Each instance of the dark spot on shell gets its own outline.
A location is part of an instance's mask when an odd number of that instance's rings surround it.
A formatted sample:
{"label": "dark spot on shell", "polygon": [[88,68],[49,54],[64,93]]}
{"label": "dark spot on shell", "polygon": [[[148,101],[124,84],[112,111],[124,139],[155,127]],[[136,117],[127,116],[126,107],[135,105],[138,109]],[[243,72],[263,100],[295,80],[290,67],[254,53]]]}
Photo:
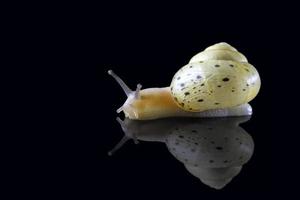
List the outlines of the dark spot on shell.
{"label": "dark spot on shell", "polygon": [[187,74],[187,76],[190,76],[192,74]]}
{"label": "dark spot on shell", "polygon": [[180,143],[176,142],[175,145],[178,145]]}
{"label": "dark spot on shell", "polygon": [[213,163],[215,161],[213,160],[209,160],[210,163]]}
{"label": "dark spot on shell", "polygon": [[176,96],[174,99],[177,103],[178,101],[177,97]]}
{"label": "dark spot on shell", "polygon": [[228,163],[228,160],[225,160],[222,162],[227,163]]}
{"label": "dark spot on shell", "polygon": [[215,67],[220,67],[220,65],[216,64]]}
{"label": "dark spot on shell", "polygon": [[191,94],[189,92],[185,92],[184,95],[186,95],[186,96]]}
{"label": "dark spot on shell", "polygon": [[189,110],[194,110],[191,108],[189,108]]}
{"label": "dark spot on shell", "polygon": [[239,157],[240,161],[243,157],[241,156]]}
{"label": "dark spot on shell", "polygon": [[235,140],[239,140],[239,138],[235,138]]}
{"label": "dark spot on shell", "polygon": [[197,141],[196,143],[193,144],[198,145]]}
{"label": "dark spot on shell", "polygon": [[209,142],[212,144],[215,144],[215,142],[213,141]]}
{"label": "dark spot on shell", "polygon": [[235,90],[232,90],[233,93]]}
{"label": "dark spot on shell", "polygon": [[198,131],[196,130],[192,130],[193,133],[196,133]]}
{"label": "dark spot on shell", "polygon": [[206,84],[202,83],[201,86],[204,86]]}
{"label": "dark spot on shell", "polygon": [[196,89],[196,87],[193,87],[193,89]]}
{"label": "dark spot on shell", "polygon": [[195,152],[195,149],[191,149],[191,152]]}
{"label": "dark spot on shell", "polygon": [[171,87],[171,92],[173,89],[173,87]]}
{"label": "dark spot on shell", "polygon": [[207,138],[208,137],[204,137],[205,141]]}
{"label": "dark spot on shell", "polygon": [[226,77],[226,78],[221,79],[225,82],[229,81],[230,79]]}
{"label": "dark spot on shell", "polygon": [[222,86],[220,85],[216,86],[220,88]]}
{"label": "dark spot on shell", "polygon": [[246,84],[246,86],[249,86],[249,84]]}
{"label": "dark spot on shell", "polygon": [[203,78],[199,75],[198,74],[196,78],[198,79],[200,79]]}
{"label": "dark spot on shell", "polygon": [[243,91],[246,91],[246,89],[243,89]]}
{"label": "dark spot on shell", "polygon": [[179,135],[179,138],[184,138],[184,136],[183,135]]}
{"label": "dark spot on shell", "polygon": [[223,150],[223,147],[217,146],[216,149],[219,150]]}
{"label": "dark spot on shell", "polygon": [[199,61],[199,63],[203,63],[205,61]]}
{"label": "dark spot on shell", "polygon": [[180,86],[183,87],[186,85],[183,83],[181,83]]}
{"label": "dark spot on shell", "polygon": [[219,105],[221,103],[215,103],[215,105]]}
{"label": "dark spot on shell", "polygon": [[208,130],[213,130],[213,128],[211,127],[209,127]]}
{"label": "dark spot on shell", "polygon": [[234,67],[234,65],[232,64],[228,65],[231,67]]}
{"label": "dark spot on shell", "polygon": [[198,102],[203,102],[205,100],[202,99],[198,99]]}
{"label": "dark spot on shell", "polygon": [[246,71],[249,72],[249,70],[245,68]]}
{"label": "dark spot on shell", "polygon": [[194,67],[192,66],[188,67],[190,68]]}
{"label": "dark spot on shell", "polygon": [[180,80],[181,78],[182,77],[177,77],[177,80]]}
{"label": "dark spot on shell", "polygon": [[183,103],[180,104],[183,108],[185,104]]}

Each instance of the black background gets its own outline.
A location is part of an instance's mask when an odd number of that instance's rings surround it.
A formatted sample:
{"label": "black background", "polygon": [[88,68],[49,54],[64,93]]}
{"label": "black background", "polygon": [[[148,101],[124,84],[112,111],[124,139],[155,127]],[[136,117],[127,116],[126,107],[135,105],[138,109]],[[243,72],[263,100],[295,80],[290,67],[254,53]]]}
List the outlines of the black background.
{"label": "black background", "polygon": [[[272,125],[276,110],[272,109],[275,90],[272,86],[275,68],[274,61],[275,43],[271,42],[279,36],[273,32],[276,19],[271,10],[263,6],[242,5],[228,6],[198,2],[198,4],[157,4],[137,3],[133,4],[112,2],[87,5],[77,4],[57,5],[39,10],[39,15],[33,15],[34,20],[38,26],[37,31],[31,35],[40,41],[35,46],[39,58],[38,63],[46,71],[44,76],[39,76],[47,85],[37,86],[46,102],[41,103],[44,108],[45,104],[48,116],[37,121],[43,136],[42,142],[37,145],[46,148],[46,152],[36,152],[40,158],[39,167],[34,168],[39,174],[35,180],[40,190],[49,195],[60,193],[67,197],[80,195],[106,199],[105,197],[142,198],[148,195],[174,197],[201,197],[206,193],[214,194],[256,192],[271,193],[274,185],[273,144],[274,127]],[[126,98],[124,93],[111,77],[107,74],[107,70],[112,69],[133,89],[141,82],[143,88],[168,86],[177,70],[188,62],[193,55],[218,42],[227,42],[244,54],[259,72],[262,82],[261,91],[251,103],[254,112],[251,120],[242,125],[253,138],[255,143],[254,155],[237,177],[222,190],[217,191],[206,186],[186,171],[183,165],[171,156],[163,143],[143,143],[136,145],[131,141],[111,158],[106,153],[124,136],[115,118],[123,115],[114,111],[122,105]],[[37,18],[42,12],[44,17]]]}

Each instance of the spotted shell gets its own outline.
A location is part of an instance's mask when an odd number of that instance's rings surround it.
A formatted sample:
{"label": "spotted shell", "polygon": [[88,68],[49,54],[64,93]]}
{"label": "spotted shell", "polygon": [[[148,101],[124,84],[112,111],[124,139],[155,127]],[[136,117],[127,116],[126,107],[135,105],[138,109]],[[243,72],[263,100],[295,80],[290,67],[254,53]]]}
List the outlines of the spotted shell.
{"label": "spotted shell", "polygon": [[261,84],[259,75],[255,67],[248,63],[246,57],[237,51],[237,50],[226,43],[219,43],[208,48],[196,55],[191,59],[190,63],[182,67],[174,76],[171,83],[171,92],[175,101],[182,109],[193,112],[197,112],[212,109],[225,108],[240,105],[251,101],[258,93]]}

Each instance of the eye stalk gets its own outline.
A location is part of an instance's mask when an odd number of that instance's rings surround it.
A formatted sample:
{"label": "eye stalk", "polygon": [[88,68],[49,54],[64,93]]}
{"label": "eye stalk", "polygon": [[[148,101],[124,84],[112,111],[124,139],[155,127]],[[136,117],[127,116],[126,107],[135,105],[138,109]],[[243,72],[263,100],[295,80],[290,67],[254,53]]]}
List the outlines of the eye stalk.
{"label": "eye stalk", "polygon": [[[140,91],[142,87],[142,85],[141,84],[137,84],[136,90],[134,91],[132,91],[122,79],[116,74],[111,70],[108,70],[108,74],[110,75],[116,80],[123,90],[128,98],[133,96],[133,98],[137,100],[138,99],[140,98]],[[119,113],[123,111],[124,105],[123,105],[115,112]]]}
{"label": "eye stalk", "polygon": [[142,87],[142,85],[141,84],[137,84],[137,87],[135,92],[134,93],[135,99],[139,99],[140,97],[140,91]]}
{"label": "eye stalk", "polygon": [[112,76],[119,84],[127,96],[127,97],[131,94],[132,94],[133,91],[128,87],[122,79],[111,70],[108,70],[108,74]]}

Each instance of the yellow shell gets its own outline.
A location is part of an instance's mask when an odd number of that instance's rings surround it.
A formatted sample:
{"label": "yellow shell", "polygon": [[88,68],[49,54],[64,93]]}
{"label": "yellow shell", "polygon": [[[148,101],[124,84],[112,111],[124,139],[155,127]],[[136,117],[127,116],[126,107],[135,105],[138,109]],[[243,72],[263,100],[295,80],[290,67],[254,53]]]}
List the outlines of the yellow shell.
{"label": "yellow shell", "polygon": [[251,101],[258,93],[261,84],[259,75],[256,69],[252,65],[248,63],[246,57],[228,44],[226,43],[219,43],[209,47],[192,58],[190,63],[181,68],[173,77],[171,85],[171,92],[176,103],[184,110],[197,112],[211,109],[224,108],[240,105]]}

